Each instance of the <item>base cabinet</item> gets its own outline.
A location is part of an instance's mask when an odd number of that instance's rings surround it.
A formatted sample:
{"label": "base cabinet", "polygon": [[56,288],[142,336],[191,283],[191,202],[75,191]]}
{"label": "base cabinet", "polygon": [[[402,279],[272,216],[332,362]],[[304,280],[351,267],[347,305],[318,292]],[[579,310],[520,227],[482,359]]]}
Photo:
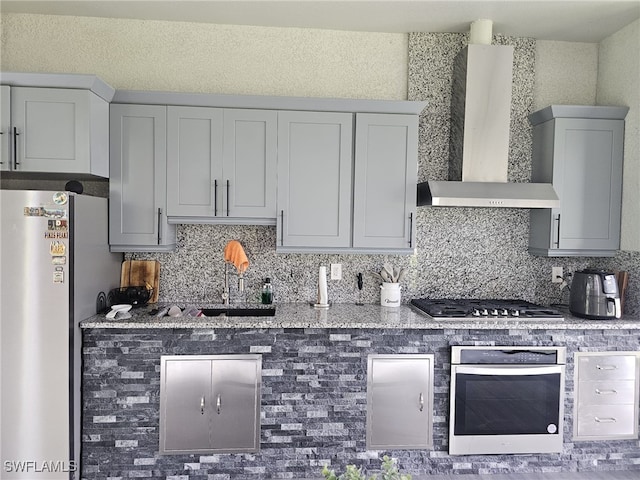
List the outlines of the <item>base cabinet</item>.
{"label": "base cabinet", "polygon": [[533,126],[533,149],[532,182],[551,182],[560,200],[560,207],[556,209],[532,209],[530,213],[530,227],[529,252],[534,255],[547,256],[613,256],[619,248],[620,239],[624,129],[624,121],[628,107],[605,107],[559,106],[553,105],[529,116]]}
{"label": "base cabinet", "polygon": [[574,440],[638,439],[638,408],[640,377],[640,352],[577,352],[575,356],[575,385]]}
{"label": "base cabinet", "polygon": [[433,381],[434,355],[430,354],[394,354],[388,355],[381,354],[368,356],[367,397],[367,416],[366,439],[367,449],[423,449],[432,447]]}
{"label": "base cabinet", "polygon": [[241,453],[258,452],[260,444],[261,355],[182,355],[182,356],[161,356],[160,419],[160,454],[210,453]]}

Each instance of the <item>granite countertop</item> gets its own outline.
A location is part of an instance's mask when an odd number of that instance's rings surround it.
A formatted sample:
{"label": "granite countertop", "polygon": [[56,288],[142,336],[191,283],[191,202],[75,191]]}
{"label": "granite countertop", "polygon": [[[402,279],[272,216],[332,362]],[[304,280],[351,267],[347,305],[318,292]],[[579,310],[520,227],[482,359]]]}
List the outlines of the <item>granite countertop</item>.
{"label": "granite countertop", "polygon": [[[625,318],[614,320],[590,320],[575,317],[569,314],[562,320],[543,321],[526,319],[482,320],[437,320],[426,317],[406,305],[395,308],[381,306],[377,304],[356,305],[352,304],[335,304],[327,309],[317,309],[306,303],[276,304],[276,315],[269,317],[192,317],[188,316],[159,318],[149,313],[153,307],[149,306],[130,310],[131,317],[126,319],[107,319],[104,314],[98,314],[79,323],[82,329],[98,328],[137,329],[172,328],[252,328],[383,328],[416,329],[528,329],[578,330],[593,329],[607,330],[640,329],[640,318]],[[230,308],[264,308],[269,306],[261,305],[231,305]],[[205,305],[209,308],[224,308],[224,305]]]}

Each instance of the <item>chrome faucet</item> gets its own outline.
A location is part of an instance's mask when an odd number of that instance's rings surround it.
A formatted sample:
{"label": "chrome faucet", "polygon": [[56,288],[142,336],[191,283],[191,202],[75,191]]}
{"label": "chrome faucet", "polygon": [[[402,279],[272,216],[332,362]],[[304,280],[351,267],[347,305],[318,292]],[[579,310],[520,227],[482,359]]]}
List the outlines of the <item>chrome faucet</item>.
{"label": "chrome faucet", "polygon": [[[229,275],[228,267],[229,263],[225,262],[224,277],[224,287],[222,295],[221,295],[224,305],[229,305],[230,301]],[[244,291],[244,282],[243,273],[238,273],[238,291],[243,294]]]}

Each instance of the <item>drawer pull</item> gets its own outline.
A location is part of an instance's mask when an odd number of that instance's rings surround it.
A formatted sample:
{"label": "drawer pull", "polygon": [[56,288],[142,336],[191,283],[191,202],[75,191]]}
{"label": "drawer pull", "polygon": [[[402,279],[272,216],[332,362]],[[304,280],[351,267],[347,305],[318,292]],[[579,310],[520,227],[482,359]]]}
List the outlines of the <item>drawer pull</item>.
{"label": "drawer pull", "polygon": [[596,365],[596,368],[599,370],[608,370],[608,371],[612,370],[616,370],[618,367],[615,365]]}
{"label": "drawer pull", "polygon": [[419,396],[419,410],[421,413],[424,409],[424,397],[422,391]]}
{"label": "drawer pull", "polygon": [[600,423],[616,423],[616,419],[612,417],[608,417],[602,418],[598,417],[594,417],[595,422]]}
{"label": "drawer pull", "polygon": [[201,397],[200,405],[201,415],[204,415],[205,403],[205,396]]}
{"label": "drawer pull", "polygon": [[613,389],[609,390],[601,390],[596,388],[595,392],[599,395],[614,395],[618,393],[617,391]]}

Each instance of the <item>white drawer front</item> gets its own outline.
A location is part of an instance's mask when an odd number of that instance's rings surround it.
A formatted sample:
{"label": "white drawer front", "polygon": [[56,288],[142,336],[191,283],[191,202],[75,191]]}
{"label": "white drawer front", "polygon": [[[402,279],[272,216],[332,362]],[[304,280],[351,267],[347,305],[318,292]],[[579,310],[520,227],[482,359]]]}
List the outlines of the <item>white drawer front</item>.
{"label": "white drawer front", "polygon": [[592,380],[631,380],[635,378],[636,366],[636,356],[632,355],[594,355],[592,356],[580,356],[578,365],[579,371],[579,381]]}
{"label": "white drawer front", "polygon": [[587,406],[580,408],[577,420],[578,424],[577,433],[580,436],[632,436],[634,433],[634,415],[635,407],[632,403],[631,405],[609,405]]}
{"label": "white drawer front", "polygon": [[579,382],[578,391],[578,403],[580,407],[588,405],[607,405],[634,404],[635,398],[635,380],[622,380],[610,381],[583,381]]}

